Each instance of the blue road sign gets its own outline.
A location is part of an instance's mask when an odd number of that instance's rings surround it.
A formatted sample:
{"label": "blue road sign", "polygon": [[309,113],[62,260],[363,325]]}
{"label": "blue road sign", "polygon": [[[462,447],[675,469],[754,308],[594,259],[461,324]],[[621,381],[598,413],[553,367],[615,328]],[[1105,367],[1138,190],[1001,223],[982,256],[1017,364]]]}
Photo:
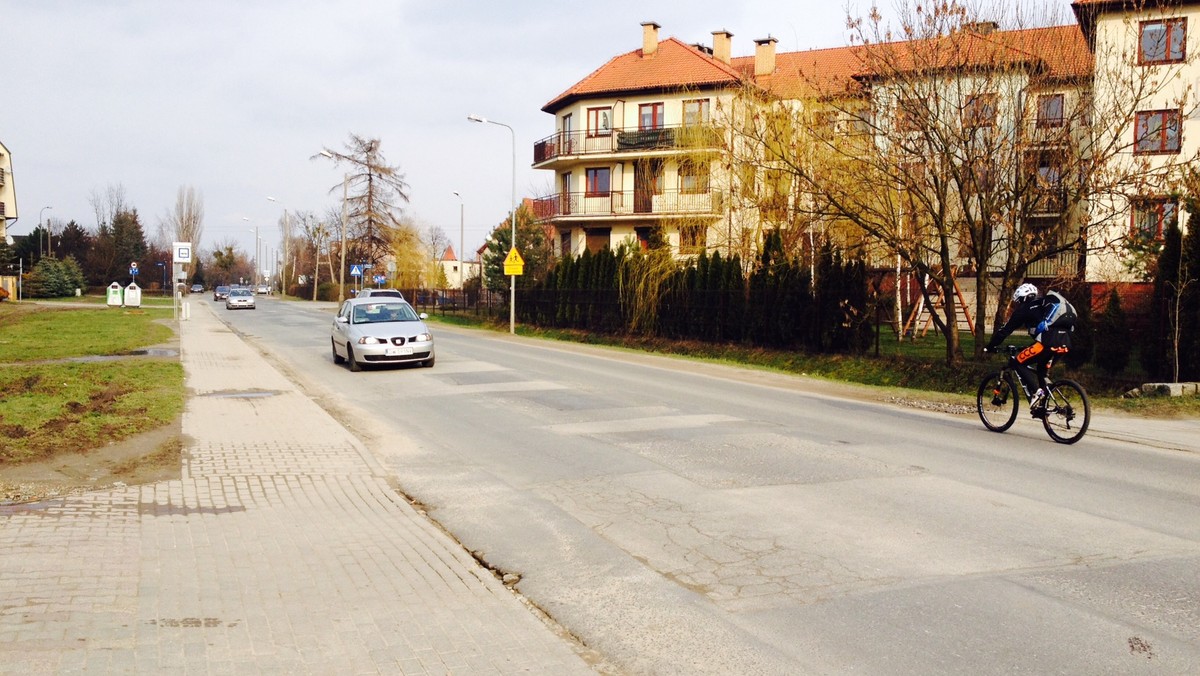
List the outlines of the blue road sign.
{"label": "blue road sign", "polygon": [[361,277],[363,273],[362,266],[357,264],[351,266],[350,273],[351,277]]}

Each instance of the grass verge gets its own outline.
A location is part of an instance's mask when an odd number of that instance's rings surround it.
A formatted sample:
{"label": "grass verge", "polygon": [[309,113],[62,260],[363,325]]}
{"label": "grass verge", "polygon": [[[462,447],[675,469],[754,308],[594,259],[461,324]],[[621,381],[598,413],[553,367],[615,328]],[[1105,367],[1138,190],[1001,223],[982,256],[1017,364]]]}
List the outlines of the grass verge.
{"label": "grass verge", "polygon": [[[750,367],[872,386],[913,390],[925,397],[974,405],[974,396],[983,375],[1000,367],[1000,358],[991,358],[981,362],[965,361],[952,367],[944,362],[944,348],[939,337],[932,334],[918,341],[901,343],[891,340],[880,356],[822,355],[747,347],[741,345],[626,337],[517,325],[517,334],[526,336],[631,349]],[[1125,399],[1119,395],[1131,388],[1130,381],[1109,378],[1086,366],[1072,371],[1056,366],[1051,376],[1075,379],[1082,383],[1094,405],[1136,415],[1167,418],[1200,417],[1200,397],[1149,397]],[[438,314],[429,316],[431,321],[450,325],[508,331],[508,323],[483,320],[471,316]]]}
{"label": "grass verge", "polygon": [[184,402],[182,367],[178,359],[141,357],[89,362],[88,357],[119,355],[172,340],[173,330],[158,320],[170,316],[170,311],[100,310],[8,303],[0,306],[0,440],[0,466],[42,460],[62,452],[81,453],[169,424],[181,414]]}
{"label": "grass verge", "polygon": [[60,359],[85,356],[116,355],[168,341],[174,336],[172,329],[159,321],[172,318],[170,309],[123,309],[119,308],[89,309],[44,306],[26,303],[14,304],[0,304],[0,363],[9,363]]}

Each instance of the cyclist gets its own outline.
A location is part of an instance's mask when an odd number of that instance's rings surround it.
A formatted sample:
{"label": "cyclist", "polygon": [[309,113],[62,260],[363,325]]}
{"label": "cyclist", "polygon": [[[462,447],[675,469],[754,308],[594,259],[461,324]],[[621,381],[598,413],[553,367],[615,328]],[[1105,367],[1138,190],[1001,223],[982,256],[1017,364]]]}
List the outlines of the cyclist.
{"label": "cyclist", "polygon": [[1040,297],[1037,287],[1029,283],[1023,283],[1014,292],[1011,299],[1015,305],[1007,321],[992,337],[984,352],[995,352],[1003,341],[1017,328],[1025,328],[1034,339],[1033,343],[1018,353],[1016,371],[1028,390],[1036,393],[1030,406],[1032,416],[1038,419],[1045,416],[1044,398],[1047,386],[1046,377],[1050,364],[1055,357],[1067,354],[1071,348],[1070,334],[1075,318],[1075,311],[1064,297],[1052,290]]}

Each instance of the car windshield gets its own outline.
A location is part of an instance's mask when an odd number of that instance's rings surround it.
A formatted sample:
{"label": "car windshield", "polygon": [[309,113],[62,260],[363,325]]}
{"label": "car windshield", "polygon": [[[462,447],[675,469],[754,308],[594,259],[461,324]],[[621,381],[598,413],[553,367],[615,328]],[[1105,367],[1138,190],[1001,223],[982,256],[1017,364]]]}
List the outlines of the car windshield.
{"label": "car windshield", "polygon": [[251,294],[249,290],[243,289],[235,289],[230,292],[230,296],[250,296]]}
{"label": "car windshield", "polygon": [[405,303],[372,303],[354,306],[352,320],[356,324],[404,321],[414,321],[419,319],[412,307]]}

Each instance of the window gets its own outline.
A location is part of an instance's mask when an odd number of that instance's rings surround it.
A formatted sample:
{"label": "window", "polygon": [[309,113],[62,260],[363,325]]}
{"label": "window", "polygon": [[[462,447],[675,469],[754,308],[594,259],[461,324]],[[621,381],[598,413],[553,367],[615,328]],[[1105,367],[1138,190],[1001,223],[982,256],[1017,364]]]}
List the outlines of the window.
{"label": "window", "polygon": [[1037,110],[1036,127],[1041,129],[1062,127],[1064,123],[1064,95],[1060,94],[1040,95],[1037,101]]}
{"label": "window", "polygon": [[1183,62],[1186,58],[1186,18],[1175,18],[1163,20],[1141,22],[1139,26],[1138,59],[1141,65]]}
{"label": "window", "polygon": [[680,165],[679,170],[680,192],[687,194],[697,194],[709,192],[709,169],[707,163],[685,162]]}
{"label": "window", "polygon": [[610,193],[610,169],[606,167],[604,168],[588,168],[586,171],[586,197],[607,197]]}
{"label": "window", "polygon": [[656,103],[646,104],[639,105],[639,130],[649,130],[662,128],[664,124],[664,105],[661,101]]}
{"label": "window", "polygon": [[910,132],[919,131],[922,127],[922,120],[924,116],[922,104],[917,100],[911,98],[898,101],[896,115],[896,126],[898,131],[903,132]]}
{"label": "window", "polygon": [[991,127],[995,124],[997,112],[997,95],[993,93],[968,96],[963,112],[963,125],[968,128]]}
{"label": "window", "polygon": [[1064,151],[1049,149],[1031,152],[1026,155],[1026,163],[1028,194],[1027,206],[1031,213],[1059,213],[1065,208],[1065,195],[1063,187],[1064,169],[1068,160]]}
{"label": "window", "polygon": [[1026,220],[1026,238],[1034,248],[1043,250],[1057,247],[1060,243],[1060,234],[1064,228],[1060,217],[1031,217]]}
{"label": "window", "polygon": [[1181,138],[1181,113],[1178,109],[1141,112],[1137,113],[1135,136],[1135,153],[1179,153]]}
{"label": "window", "polygon": [[1133,223],[1134,235],[1157,240],[1162,238],[1164,230],[1172,223],[1176,221],[1178,206],[1176,201],[1168,199],[1143,199],[1133,203]]}
{"label": "window", "polygon": [[561,129],[564,134],[570,134],[573,130],[573,114],[569,113],[563,115],[562,120],[562,125]]}
{"label": "window", "polygon": [[697,254],[702,252],[706,247],[706,241],[707,227],[700,225],[682,225],[679,232],[680,238],[680,254]]}
{"label": "window", "polygon": [[685,100],[683,103],[683,124],[686,126],[704,124],[708,122],[710,118],[710,103],[709,99],[700,99],[696,100]]}
{"label": "window", "polygon": [[570,231],[559,231],[560,256],[565,258],[570,256],[572,252],[571,239],[571,235]]}
{"label": "window", "polygon": [[991,163],[987,160],[980,159],[971,162],[970,173],[965,191],[970,194],[974,194],[991,192],[994,187],[994,172]]}
{"label": "window", "polygon": [[832,133],[836,130],[839,117],[837,110],[824,110],[814,112],[812,125],[814,133],[822,135],[827,135]]}
{"label": "window", "polygon": [[602,136],[606,136],[611,135],[612,130],[611,119],[612,110],[610,106],[603,108],[591,108],[587,110],[588,118],[588,122],[587,133],[589,137]]}

